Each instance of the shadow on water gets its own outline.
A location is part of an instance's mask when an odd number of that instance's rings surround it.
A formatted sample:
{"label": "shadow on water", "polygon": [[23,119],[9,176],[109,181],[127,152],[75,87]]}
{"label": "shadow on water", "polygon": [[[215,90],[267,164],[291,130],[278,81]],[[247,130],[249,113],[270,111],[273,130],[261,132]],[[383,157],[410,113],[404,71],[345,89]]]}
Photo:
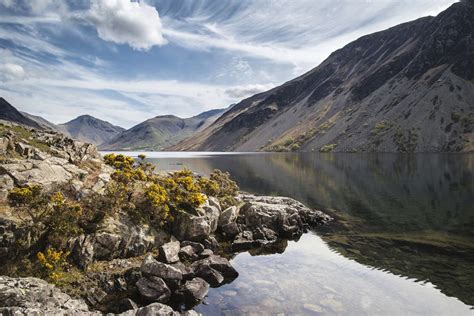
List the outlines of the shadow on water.
{"label": "shadow on water", "polygon": [[448,296],[453,296],[470,306],[474,305],[474,206],[474,155],[421,154],[413,155],[387,154],[360,154],[276,153],[256,155],[250,154],[213,156],[189,158],[170,157],[153,160],[162,170],[189,168],[196,172],[207,173],[216,168],[229,171],[243,190],[263,194],[286,195],[302,201],[310,206],[328,211],[338,219],[335,223],[317,232],[331,250],[362,264],[412,279],[431,283]]}

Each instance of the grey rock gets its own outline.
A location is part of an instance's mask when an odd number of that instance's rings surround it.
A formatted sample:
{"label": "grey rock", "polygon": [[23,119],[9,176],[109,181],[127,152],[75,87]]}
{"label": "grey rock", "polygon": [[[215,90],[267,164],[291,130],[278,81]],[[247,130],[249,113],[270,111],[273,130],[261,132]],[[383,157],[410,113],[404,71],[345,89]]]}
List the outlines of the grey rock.
{"label": "grey rock", "polygon": [[203,300],[207,294],[209,290],[209,284],[204,280],[198,277],[193,279],[186,282],[175,292],[175,296],[189,308],[195,305]]}
{"label": "grey rock", "polygon": [[151,254],[148,254],[144,259],[140,268],[142,273],[147,276],[157,276],[162,278],[167,281],[170,280],[180,280],[183,278],[182,273],[180,270],[168,264],[163,263],[158,261],[153,258]]}
{"label": "grey rock", "polygon": [[199,258],[206,258],[214,254],[214,252],[213,251],[209,249],[207,249],[203,250],[199,255]]}
{"label": "grey rock", "polygon": [[172,227],[172,231],[175,236],[180,240],[191,240],[196,241],[204,239],[211,233],[211,226],[206,216],[198,216],[190,214],[184,211],[177,211]]}
{"label": "grey rock", "polygon": [[135,315],[138,316],[172,316],[179,315],[179,313],[174,312],[173,309],[169,306],[164,304],[158,303],[154,303],[147,306],[143,307],[139,309],[138,310]]}
{"label": "grey rock", "polygon": [[179,241],[171,241],[159,247],[159,260],[166,263],[173,263],[179,261],[180,243]]}
{"label": "grey rock", "polygon": [[238,210],[236,206],[231,206],[223,211],[220,215],[219,217],[218,226],[221,228],[226,225],[228,225],[232,223],[235,223],[236,220],[238,215]]}
{"label": "grey rock", "polygon": [[5,276],[0,276],[0,314],[5,315],[66,315],[100,315],[101,313],[90,311],[85,301],[73,299],[68,295],[62,292],[54,286],[42,280],[35,278],[12,278]]}
{"label": "grey rock", "polygon": [[145,299],[149,301],[164,303],[168,301],[171,295],[171,291],[170,290],[162,278],[153,276],[148,277],[139,279],[136,285],[141,296]]}
{"label": "grey rock", "polygon": [[205,248],[210,249],[215,252],[216,251],[220,248],[219,242],[217,241],[215,237],[211,236],[208,237],[202,241],[203,244]]}
{"label": "grey rock", "polygon": [[182,247],[191,246],[193,248],[194,252],[198,253],[202,252],[205,248],[203,244],[197,242],[189,241],[185,241],[181,242],[181,244]]}
{"label": "grey rock", "polygon": [[217,287],[223,283],[224,282],[224,278],[220,272],[214,269],[208,265],[199,265],[194,273],[197,277],[199,277],[203,279],[207,282],[213,287]]}
{"label": "grey rock", "polygon": [[225,279],[234,279],[238,276],[238,272],[235,270],[227,259],[216,255],[212,255],[207,258],[196,261],[191,266],[194,271],[198,271],[204,268],[210,267],[222,274]]}
{"label": "grey rock", "polygon": [[189,246],[182,247],[179,252],[179,258],[184,261],[192,261],[198,259],[199,257],[192,246],[188,245]]}

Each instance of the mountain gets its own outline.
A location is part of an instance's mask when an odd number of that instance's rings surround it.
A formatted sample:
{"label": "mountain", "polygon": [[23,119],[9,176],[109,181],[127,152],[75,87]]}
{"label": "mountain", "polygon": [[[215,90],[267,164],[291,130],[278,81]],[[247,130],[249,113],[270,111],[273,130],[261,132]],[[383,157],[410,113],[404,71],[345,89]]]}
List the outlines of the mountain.
{"label": "mountain", "polygon": [[161,150],[167,147],[175,144],[212,124],[219,116],[228,109],[217,109],[205,112],[190,118],[181,118],[171,115],[158,116],[143,122],[121,133],[109,141],[100,146],[100,150]]}
{"label": "mountain", "polygon": [[57,125],[47,120],[40,116],[30,114],[26,112],[20,112],[21,114],[37,123],[45,129],[49,129],[58,132],[63,132]]}
{"label": "mountain", "polygon": [[42,129],[42,127],[36,121],[31,119],[24,115],[20,112],[3,98],[4,97],[0,97],[0,120],[10,121],[13,122],[29,126],[30,127]]}
{"label": "mountain", "polygon": [[113,125],[110,123],[96,118],[89,115],[82,115],[66,123],[58,125],[61,131],[62,131],[73,138],[79,140],[97,145],[99,145],[111,139],[118,134],[125,130],[124,128],[117,126]]}
{"label": "mountain", "polygon": [[453,5],[436,17],[426,17],[360,38],[333,53],[317,67],[303,75],[278,87],[243,100],[205,129],[168,150],[255,151],[317,151],[364,152],[457,152],[474,150],[474,8],[469,0]]}

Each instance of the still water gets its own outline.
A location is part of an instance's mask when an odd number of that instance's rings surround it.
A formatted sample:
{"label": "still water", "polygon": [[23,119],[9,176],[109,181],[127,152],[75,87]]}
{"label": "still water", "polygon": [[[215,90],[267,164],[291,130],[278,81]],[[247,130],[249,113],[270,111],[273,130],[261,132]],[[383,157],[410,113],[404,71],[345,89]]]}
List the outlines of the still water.
{"label": "still water", "polygon": [[278,254],[261,255],[245,253],[239,254],[231,261],[241,275],[232,283],[210,291],[205,303],[196,308],[205,315],[284,314],[419,315],[474,315],[474,155],[419,154],[415,155],[375,154],[265,153],[261,154],[171,153],[148,153],[149,161],[155,163],[161,171],[187,168],[206,175],[216,168],[229,171],[242,190],[260,194],[290,196],[303,202],[309,206],[327,211],[337,219],[331,225],[305,235],[299,241],[283,244]]}

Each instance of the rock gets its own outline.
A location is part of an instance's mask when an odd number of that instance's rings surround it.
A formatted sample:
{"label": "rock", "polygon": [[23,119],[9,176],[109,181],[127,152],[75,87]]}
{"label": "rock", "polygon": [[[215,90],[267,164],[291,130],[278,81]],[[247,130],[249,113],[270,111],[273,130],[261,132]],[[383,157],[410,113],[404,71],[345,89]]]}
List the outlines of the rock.
{"label": "rock", "polygon": [[142,273],[147,276],[157,276],[162,278],[167,281],[170,280],[181,280],[183,277],[182,272],[178,269],[168,264],[163,263],[158,261],[153,258],[151,254],[148,254],[144,259],[140,268]]}
{"label": "rock", "polygon": [[210,227],[210,233],[212,233],[216,231],[218,226],[218,222],[220,214],[219,208],[218,207],[207,204],[208,205],[204,205],[200,208],[197,211],[205,217]]}
{"label": "rock", "polygon": [[211,255],[210,257],[203,259],[197,261],[192,264],[191,267],[194,271],[198,271],[204,268],[208,268],[209,267],[214,269],[220,273],[227,280],[234,279],[238,276],[238,272],[234,269],[228,260],[224,258],[217,255]]}
{"label": "rock", "polygon": [[207,265],[200,265],[202,266],[198,266],[196,272],[195,270],[195,275],[203,279],[207,282],[213,287],[217,287],[223,283],[224,282],[224,278],[221,273],[211,267]]}
{"label": "rock", "polygon": [[180,240],[189,240],[198,241],[206,238],[211,232],[211,227],[208,220],[207,216],[198,216],[190,214],[184,211],[177,211],[175,217],[172,227],[172,233]]}
{"label": "rock", "polygon": [[208,196],[207,203],[209,205],[216,208],[219,212],[220,213],[222,209],[219,201],[217,198],[210,196]]}
{"label": "rock", "polygon": [[73,299],[68,295],[62,292],[53,285],[49,284],[45,281],[35,278],[12,278],[5,276],[0,276],[0,314],[5,315],[75,315],[101,315],[101,313],[95,312],[90,312],[87,305],[84,301]]}
{"label": "rock", "polygon": [[94,237],[90,235],[80,235],[80,236],[72,238],[68,241],[68,248],[71,249],[71,258],[81,269],[86,269],[89,264],[93,261],[94,257]]}
{"label": "rock", "polygon": [[196,242],[188,241],[185,241],[181,242],[181,244],[182,247],[190,246],[192,247],[195,253],[199,253],[203,251],[205,248],[203,244]]}
{"label": "rock", "polygon": [[171,241],[159,247],[159,260],[166,263],[174,263],[178,261],[179,261],[180,243],[179,241]]}
{"label": "rock", "polygon": [[220,246],[218,241],[213,236],[209,236],[209,237],[203,240],[203,244],[205,248],[210,249],[215,252],[216,251],[218,250]]}
{"label": "rock", "polygon": [[197,254],[192,246],[188,245],[189,246],[182,247],[179,252],[179,258],[184,261],[193,261],[199,258],[198,254]]}
{"label": "rock", "polygon": [[234,237],[240,233],[240,230],[237,224],[238,223],[233,222],[222,226],[220,229],[223,236],[230,239],[234,238]]}
{"label": "rock", "polygon": [[280,237],[283,238],[297,238],[311,226],[323,224],[331,220],[331,217],[319,211],[309,209],[301,203],[291,198],[247,195],[241,195],[240,198],[245,203],[240,210],[236,222],[248,231],[252,232],[254,236],[250,239],[247,232],[243,232],[238,235],[234,241],[236,248],[246,249],[252,246],[251,239],[261,240],[253,246],[257,246],[266,240],[275,240]]}
{"label": "rock", "polygon": [[179,313],[174,312],[172,308],[170,306],[159,303],[154,303],[147,306],[138,309],[135,315],[138,316],[170,316],[179,315]]}
{"label": "rock", "polygon": [[103,302],[107,295],[107,293],[103,290],[101,288],[97,288],[93,287],[94,288],[89,288],[86,295],[86,299],[89,304],[93,306],[95,306],[99,305]]}
{"label": "rock", "polygon": [[207,294],[209,290],[209,284],[204,280],[198,277],[186,282],[174,293],[179,302],[183,302],[187,308],[192,307],[203,300]]}
{"label": "rock", "polygon": [[231,206],[223,211],[220,215],[219,217],[218,224],[219,228],[221,228],[226,225],[233,223],[235,223],[236,220],[238,215],[238,210],[236,206]]}
{"label": "rock", "polygon": [[260,246],[262,244],[258,241],[254,240],[252,231],[244,231],[236,236],[231,246],[232,251],[236,251],[235,252],[247,250]]}
{"label": "rock", "polygon": [[170,265],[173,267],[177,269],[182,273],[183,279],[184,280],[188,280],[193,278],[194,276],[194,272],[192,269],[181,262],[177,262],[173,264]]}
{"label": "rock", "polygon": [[119,302],[115,302],[112,304],[114,305],[109,308],[115,313],[122,313],[127,311],[131,311],[134,315],[137,308],[138,310],[138,305],[132,300],[128,298],[125,298],[118,301]]}
{"label": "rock", "polygon": [[110,260],[116,258],[116,253],[119,251],[122,240],[122,236],[117,234],[113,234],[106,232],[96,233],[94,240],[94,260]]}
{"label": "rock", "polygon": [[202,259],[202,258],[206,258],[214,254],[214,252],[213,251],[209,249],[207,249],[203,250],[199,255],[199,258]]}
{"label": "rock", "polygon": [[164,303],[168,301],[171,295],[171,291],[170,290],[162,278],[153,276],[140,278],[136,284],[141,296],[146,300],[156,302]]}

